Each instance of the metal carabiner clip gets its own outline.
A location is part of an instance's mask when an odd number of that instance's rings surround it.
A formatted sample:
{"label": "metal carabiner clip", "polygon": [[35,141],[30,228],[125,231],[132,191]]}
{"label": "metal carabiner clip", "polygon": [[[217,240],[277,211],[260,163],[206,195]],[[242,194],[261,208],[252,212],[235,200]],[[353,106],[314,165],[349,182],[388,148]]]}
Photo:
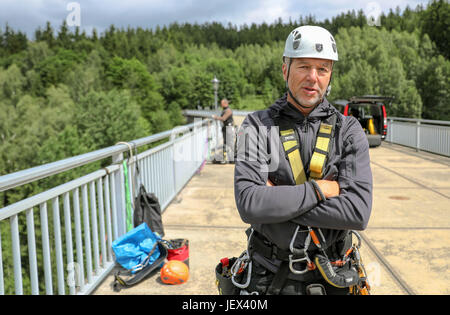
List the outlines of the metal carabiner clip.
{"label": "metal carabiner clip", "polygon": [[358,245],[355,246],[359,249],[361,247],[362,241],[361,235],[356,231],[352,230],[350,230],[350,234],[354,234],[357,237],[358,241]]}
{"label": "metal carabiner clip", "polygon": [[[308,234],[305,240],[305,246],[302,250],[294,248],[294,243],[296,238],[299,231],[300,226],[297,226],[293,236],[290,243],[290,250],[292,254],[290,255],[289,256],[289,268],[293,274],[303,274],[309,271],[308,266],[311,262],[307,253],[307,250],[310,244],[311,240],[311,235],[309,234],[309,230],[301,231],[302,232],[308,232]],[[305,269],[301,270],[298,270],[294,268],[293,263],[303,262],[306,261],[306,265]],[[293,257],[296,255],[298,255],[301,254],[305,256],[300,258],[295,259]]]}
{"label": "metal carabiner clip", "polygon": [[[248,287],[250,283],[251,277],[252,267],[252,263],[251,258],[249,252],[249,247],[250,241],[253,235],[254,229],[252,228],[251,232],[248,238],[247,248],[240,256],[231,267],[230,272],[231,270],[231,280],[233,284],[237,287],[241,289],[244,289]],[[238,283],[235,279],[236,275],[244,271],[248,266],[248,268],[246,282],[243,284]]]}
{"label": "metal carabiner clip", "polygon": [[[308,263],[310,263],[308,256],[303,257],[305,258],[293,259],[293,256],[295,255],[289,255],[289,268],[293,274],[303,274],[309,271],[308,267]],[[302,262],[303,261],[307,261],[307,264],[304,270],[298,270],[294,268],[293,264],[298,262]]]}
{"label": "metal carabiner clip", "polygon": [[235,277],[237,274],[239,269],[240,269],[239,265],[241,265],[241,261],[239,258],[231,268],[231,280],[233,284],[237,287],[241,289],[244,289],[248,287],[250,283],[251,278],[252,266],[252,261],[246,262],[245,263],[245,267],[243,268],[244,270],[248,266],[247,276],[246,278],[246,282],[242,284],[238,283],[235,279]]}

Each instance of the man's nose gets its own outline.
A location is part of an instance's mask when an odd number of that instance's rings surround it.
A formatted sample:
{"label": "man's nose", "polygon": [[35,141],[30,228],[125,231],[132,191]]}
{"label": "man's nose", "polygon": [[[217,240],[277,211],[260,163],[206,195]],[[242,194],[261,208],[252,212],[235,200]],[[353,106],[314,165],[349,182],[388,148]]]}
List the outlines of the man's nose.
{"label": "man's nose", "polygon": [[315,82],[318,80],[318,72],[316,68],[315,67],[311,67],[308,71],[306,75],[307,80]]}

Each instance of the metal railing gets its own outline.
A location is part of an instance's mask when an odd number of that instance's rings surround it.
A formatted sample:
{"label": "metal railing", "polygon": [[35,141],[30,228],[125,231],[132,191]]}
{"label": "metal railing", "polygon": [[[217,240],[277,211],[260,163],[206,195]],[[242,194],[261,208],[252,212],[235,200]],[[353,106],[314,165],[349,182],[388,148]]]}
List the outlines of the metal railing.
{"label": "metal railing", "polygon": [[[186,116],[197,117],[210,118],[212,114],[216,114],[217,115],[221,113],[219,111],[209,110],[184,110],[183,113]],[[233,110],[233,115],[236,116],[245,116],[251,113],[255,111],[245,111]]]}
{"label": "metal railing", "polygon": [[[28,294],[90,294],[110,272],[115,264],[111,245],[113,240],[126,233],[126,211],[124,166],[128,168],[128,181],[134,198],[137,185],[143,183],[148,192],[153,192],[158,198],[163,211],[172,200],[202,165],[215,143],[217,128],[207,119],[144,138],[77,156],[0,177],[0,192],[45,178],[95,161],[112,158],[111,165],[0,209],[0,228],[9,229],[12,255],[12,271],[3,272],[6,266],[3,257],[1,233],[0,234],[0,294],[5,294],[5,279],[14,279],[14,294],[24,294],[24,284]],[[168,138],[167,142],[134,156],[130,153],[124,165],[124,152]],[[136,182],[136,162],[141,172]],[[28,255],[27,262],[22,258]]]}
{"label": "metal railing", "polygon": [[[388,117],[388,126],[387,137],[385,141],[414,148],[419,151],[421,150],[446,156],[450,156],[450,121],[430,120],[395,117]],[[217,112],[210,110],[187,110],[183,113],[187,116],[196,117],[209,117],[213,114],[217,114]],[[238,116],[245,116],[253,111],[239,111],[233,110],[233,115]]]}
{"label": "metal railing", "polygon": [[450,156],[450,121],[427,120],[421,119],[402,118],[394,117],[388,117],[388,128],[386,141],[414,148],[419,151],[420,150],[431,152],[446,156]]}

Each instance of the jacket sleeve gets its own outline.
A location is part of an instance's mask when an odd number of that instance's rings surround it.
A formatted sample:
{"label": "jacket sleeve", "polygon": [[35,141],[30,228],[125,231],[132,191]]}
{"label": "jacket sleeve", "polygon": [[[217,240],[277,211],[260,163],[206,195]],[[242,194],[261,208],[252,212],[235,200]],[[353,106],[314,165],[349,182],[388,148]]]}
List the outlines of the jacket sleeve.
{"label": "jacket sleeve", "polygon": [[[288,221],[313,208],[318,204],[318,198],[311,183],[307,183],[295,186],[276,186],[270,187],[266,185],[271,164],[276,164],[273,159],[279,158],[278,151],[269,154],[267,142],[271,134],[275,129],[267,131],[267,127],[263,126],[258,117],[249,114],[242,124],[238,133],[237,146],[237,157],[235,163],[235,180],[234,184],[236,205],[242,220],[247,223],[252,224],[267,224],[284,222]],[[278,129],[275,137],[279,140]]]}
{"label": "jacket sleeve", "polygon": [[340,188],[340,192],[339,196],[328,199],[320,203],[309,211],[290,221],[303,225],[321,228],[344,230],[364,230],[367,226],[371,212],[372,204],[372,174],[370,166],[369,146],[366,136],[357,120],[352,117],[349,118],[348,127],[343,133],[343,147],[342,154],[338,169],[338,181]]}

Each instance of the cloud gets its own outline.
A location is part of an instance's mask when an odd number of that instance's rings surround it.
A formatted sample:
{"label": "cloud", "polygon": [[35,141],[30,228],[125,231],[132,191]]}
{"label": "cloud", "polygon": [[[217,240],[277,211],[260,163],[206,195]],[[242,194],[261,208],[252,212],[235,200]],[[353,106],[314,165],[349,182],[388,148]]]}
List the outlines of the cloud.
{"label": "cloud", "polygon": [[[338,1],[332,0],[303,1],[297,0],[139,0],[79,0],[81,11],[81,28],[89,33],[95,27],[100,33],[113,24],[117,27],[132,27],[153,28],[174,23],[202,23],[215,21],[225,24],[229,23],[238,26],[265,22],[269,24],[282,17],[283,22],[289,22],[289,18],[297,22],[300,16],[314,15],[317,20],[323,20],[337,15],[352,9],[357,10],[361,9],[365,10],[369,2],[376,2],[386,14],[390,9],[399,6],[403,9],[408,5],[414,9],[418,3],[425,6],[428,0],[342,0]],[[67,4],[73,0],[1,0],[0,5],[0,29],[7,23],[14,29],[24,31],[31,37],[38,26],[45,27],[46,22],[50,21],[53,27],[57,29],[70,13],[67,9]]]}

